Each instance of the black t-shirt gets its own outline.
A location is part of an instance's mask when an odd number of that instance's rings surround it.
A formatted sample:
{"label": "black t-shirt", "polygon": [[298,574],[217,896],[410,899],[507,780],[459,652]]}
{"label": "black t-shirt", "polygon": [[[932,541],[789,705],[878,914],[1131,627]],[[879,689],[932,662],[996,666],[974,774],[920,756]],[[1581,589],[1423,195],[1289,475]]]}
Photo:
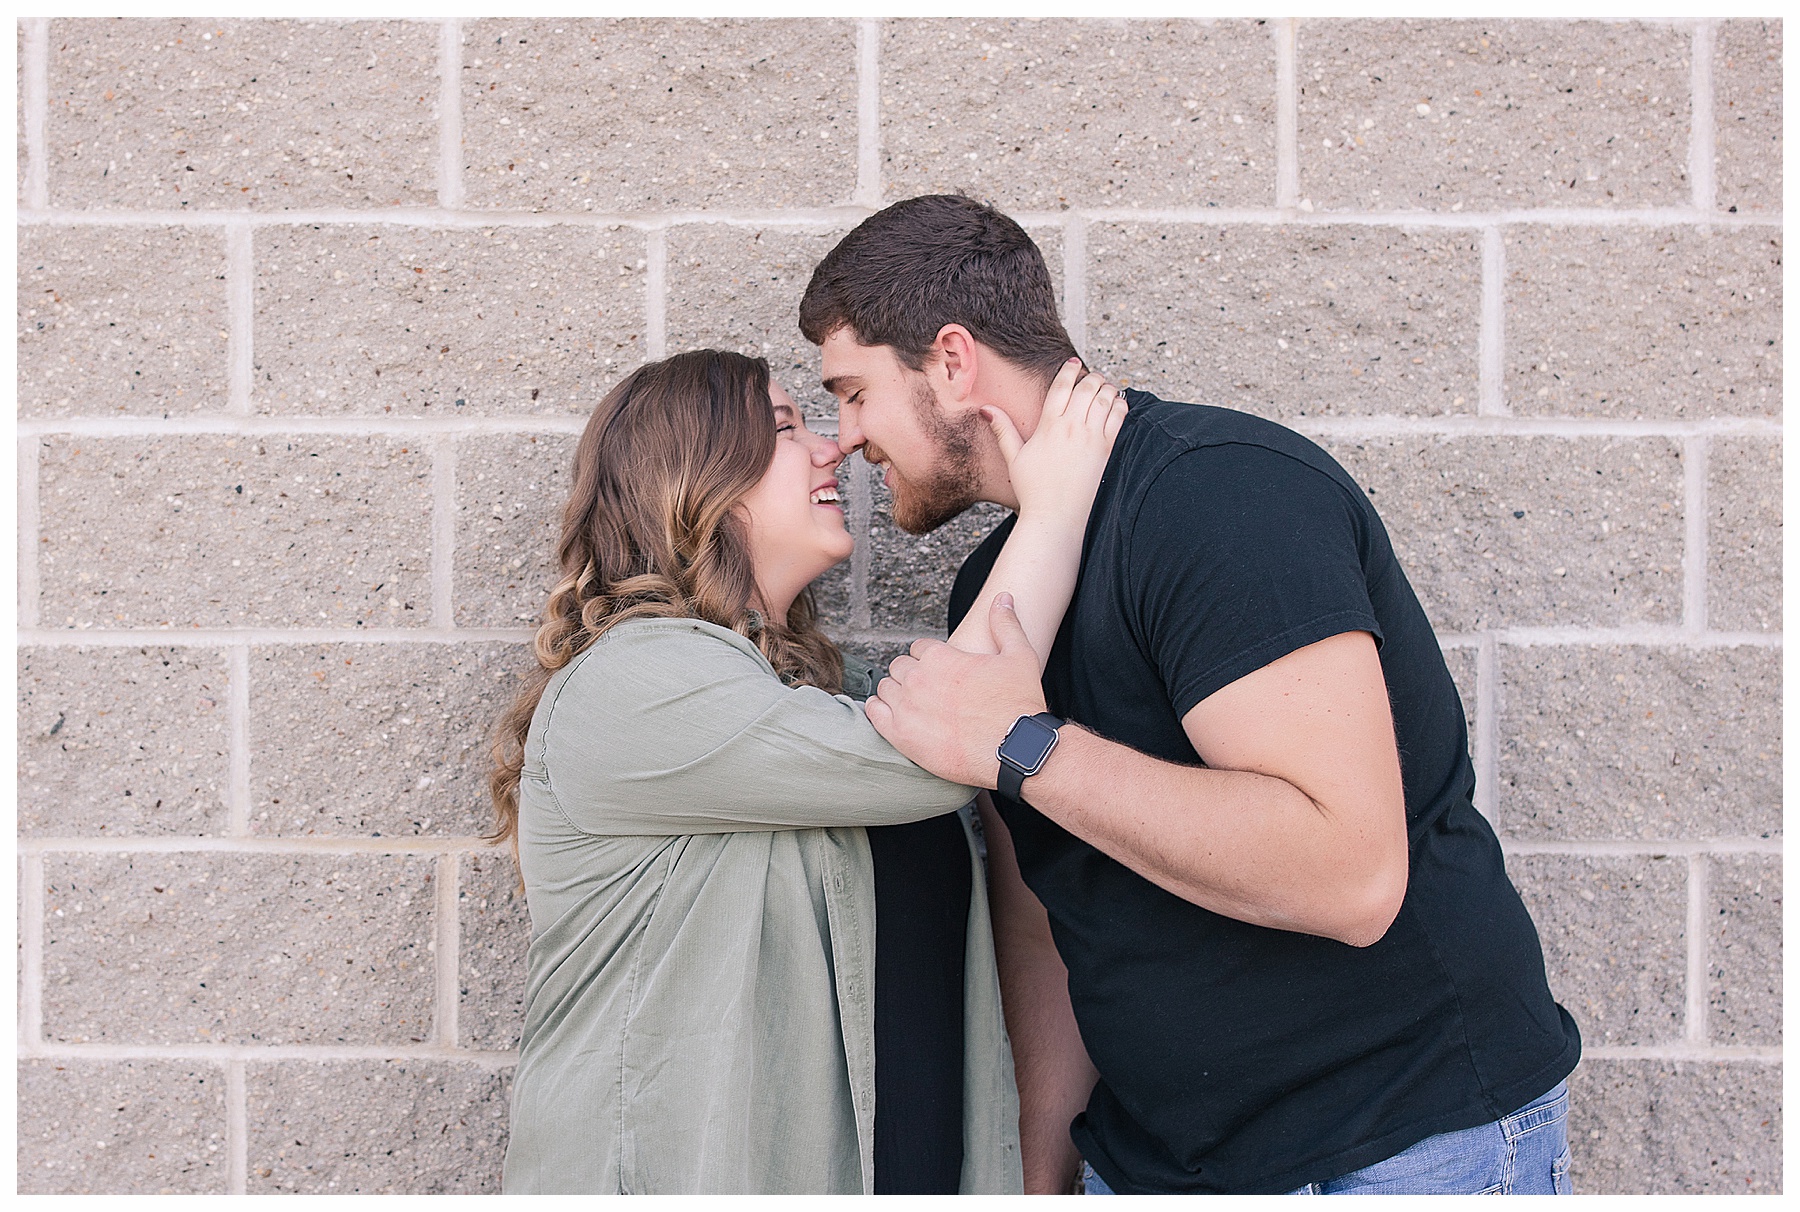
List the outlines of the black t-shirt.
{"label": "black t-shirt", "polygon": [[[1390,698],[1404,782],[1410,853],[1409,886],[1399,915],[1382,940],[1361,950],[1325,938],[1256,926],[1206,911],[1152,884],[1025,805],[996,796],[1027,883],[1044,904],[1069,975],[1072,1006],[1100,1079],[1071,1136],[1100,1176],[1118,1192],[1280,1192],[1362,1168],[1431,1135],[1494,1121],[1555,1086],[1579,1058],[1579,1032],[1548,991],[1536,929],[1505,873],[1497,838],[1471,803],[1474,780],[1461,704],[1433,633],[1368,498],[1323,450],[1289,429],[1233,410],[1172,403],[1131,391],[1131,407],[1091,514],[1077,590],[1043,678],[1050,711],[1161,760],[1202,765],[1180,723],[1187,710],[1227,684],[1307,644],[1354,629],[1374,634]],[[951,599],[952,627],[967,610],[1013,525],[1009,519],[963,563]]]}
{"label": "black t-shirt", "polygon": [[968,843],[958,815],[950,814],[908,824],[868,828],[874,864],[876,904],[876,960],[874,987],[875,1077],[874,1171],[876,1194],[957,1194],[963,1161],[964,979],[966,938],[972,883]]}

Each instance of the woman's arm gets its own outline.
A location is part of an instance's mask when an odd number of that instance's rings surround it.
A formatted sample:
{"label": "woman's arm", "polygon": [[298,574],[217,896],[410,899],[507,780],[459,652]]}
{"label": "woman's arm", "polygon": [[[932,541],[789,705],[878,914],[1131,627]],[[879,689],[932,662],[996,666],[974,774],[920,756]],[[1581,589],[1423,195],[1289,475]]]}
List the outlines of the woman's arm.
{"label": "woman's arm", "polygon": [[602,637],[561,683],[551,687],[541,734],[543,779],[570,823],[584,832],[611,836],[701,834],[735,831],[907,823],[957,810],[974,795],[970,789],[938,779],[899,754],[870,725],[859,702],[812,687],[784,685],[749,641],[723,628],[694,619],[653,619],[623,623]]}
{"label": "woman's arm", "polygon": [[[554,691],[542,738],[551,791],[570,822],[583,831],[604,835],[691,834],[747,830],[906,823],[956,810],[972,798],[972,790],[937,778],[908,761],[872,728],[860,703],[813,688],[784,686],[750,642],[725,629],[692,619],[656,619],[624,623],[602,637]],[[1125,409],[1115,390],[1074,363],[1057,376],[1032,439],[1024,443],[1003,414],[990,416],[1014,482],[1021,515],[984,588],[978,606],[1002,590],[1013,594],[1040,650],[1047,653],[1074,589],[1086,519]],[[977,627],[960,627],[952,641],[972,652],[996,652],[983,610]]]}
{"label": "woman's arm", "polygon": [[1018,519],[974,603],[947,642],[962,651],[991,654],[999,651],[988,627],[989,603],[1001,592],[1009,592],[1042,669],[1073,594],[1089,512],[1126,411],[1123,395],[1098,374],[1082,374],[1080,361],[1071,359],[1053,380],[1031,440],[1023,442],[1007,415],[995,409],[984,409],[1000,445],[1019,504]]}

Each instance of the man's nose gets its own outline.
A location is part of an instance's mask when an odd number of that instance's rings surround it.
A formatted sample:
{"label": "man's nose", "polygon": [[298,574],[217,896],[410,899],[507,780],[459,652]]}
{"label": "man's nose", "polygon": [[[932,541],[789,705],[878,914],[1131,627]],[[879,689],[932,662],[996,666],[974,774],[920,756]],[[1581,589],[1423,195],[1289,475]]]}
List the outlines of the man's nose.
{"label": "man's nose", "polygon": [[865,439],[860,429],[859,420],[859,410],[852,406],[840,406],[838,430],[836,442],[843,454],[847,455],[864,445]]}

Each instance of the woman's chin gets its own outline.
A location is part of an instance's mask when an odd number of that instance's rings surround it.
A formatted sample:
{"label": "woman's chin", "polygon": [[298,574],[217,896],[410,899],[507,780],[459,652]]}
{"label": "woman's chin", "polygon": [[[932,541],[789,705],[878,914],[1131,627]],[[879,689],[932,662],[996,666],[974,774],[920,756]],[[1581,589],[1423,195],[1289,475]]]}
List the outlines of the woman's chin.
{"label": "woman's chin", "polygon": [[822,576],[848,560],[853,552],[854,546],[853,542],[847,541],[842,548],[841,553],[828,553],[827,557],[829,561],[816,576]]}

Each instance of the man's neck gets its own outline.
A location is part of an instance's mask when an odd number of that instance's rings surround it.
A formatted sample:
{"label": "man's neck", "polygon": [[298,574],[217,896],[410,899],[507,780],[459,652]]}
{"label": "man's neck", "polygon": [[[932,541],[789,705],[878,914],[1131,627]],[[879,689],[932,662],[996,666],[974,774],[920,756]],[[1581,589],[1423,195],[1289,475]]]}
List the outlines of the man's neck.
{"label": "man's neck", "polygon": [[[1028,441],[1036,430],[1042,413],[1045,390],[1035,378],[1008,364],[988,387],[983,404],[1000,409],[1009,417],[1021,438]],[[1017,511],[1018,501],[996,439],[989,429],[981,446],[983,462],[981,499]]]}

